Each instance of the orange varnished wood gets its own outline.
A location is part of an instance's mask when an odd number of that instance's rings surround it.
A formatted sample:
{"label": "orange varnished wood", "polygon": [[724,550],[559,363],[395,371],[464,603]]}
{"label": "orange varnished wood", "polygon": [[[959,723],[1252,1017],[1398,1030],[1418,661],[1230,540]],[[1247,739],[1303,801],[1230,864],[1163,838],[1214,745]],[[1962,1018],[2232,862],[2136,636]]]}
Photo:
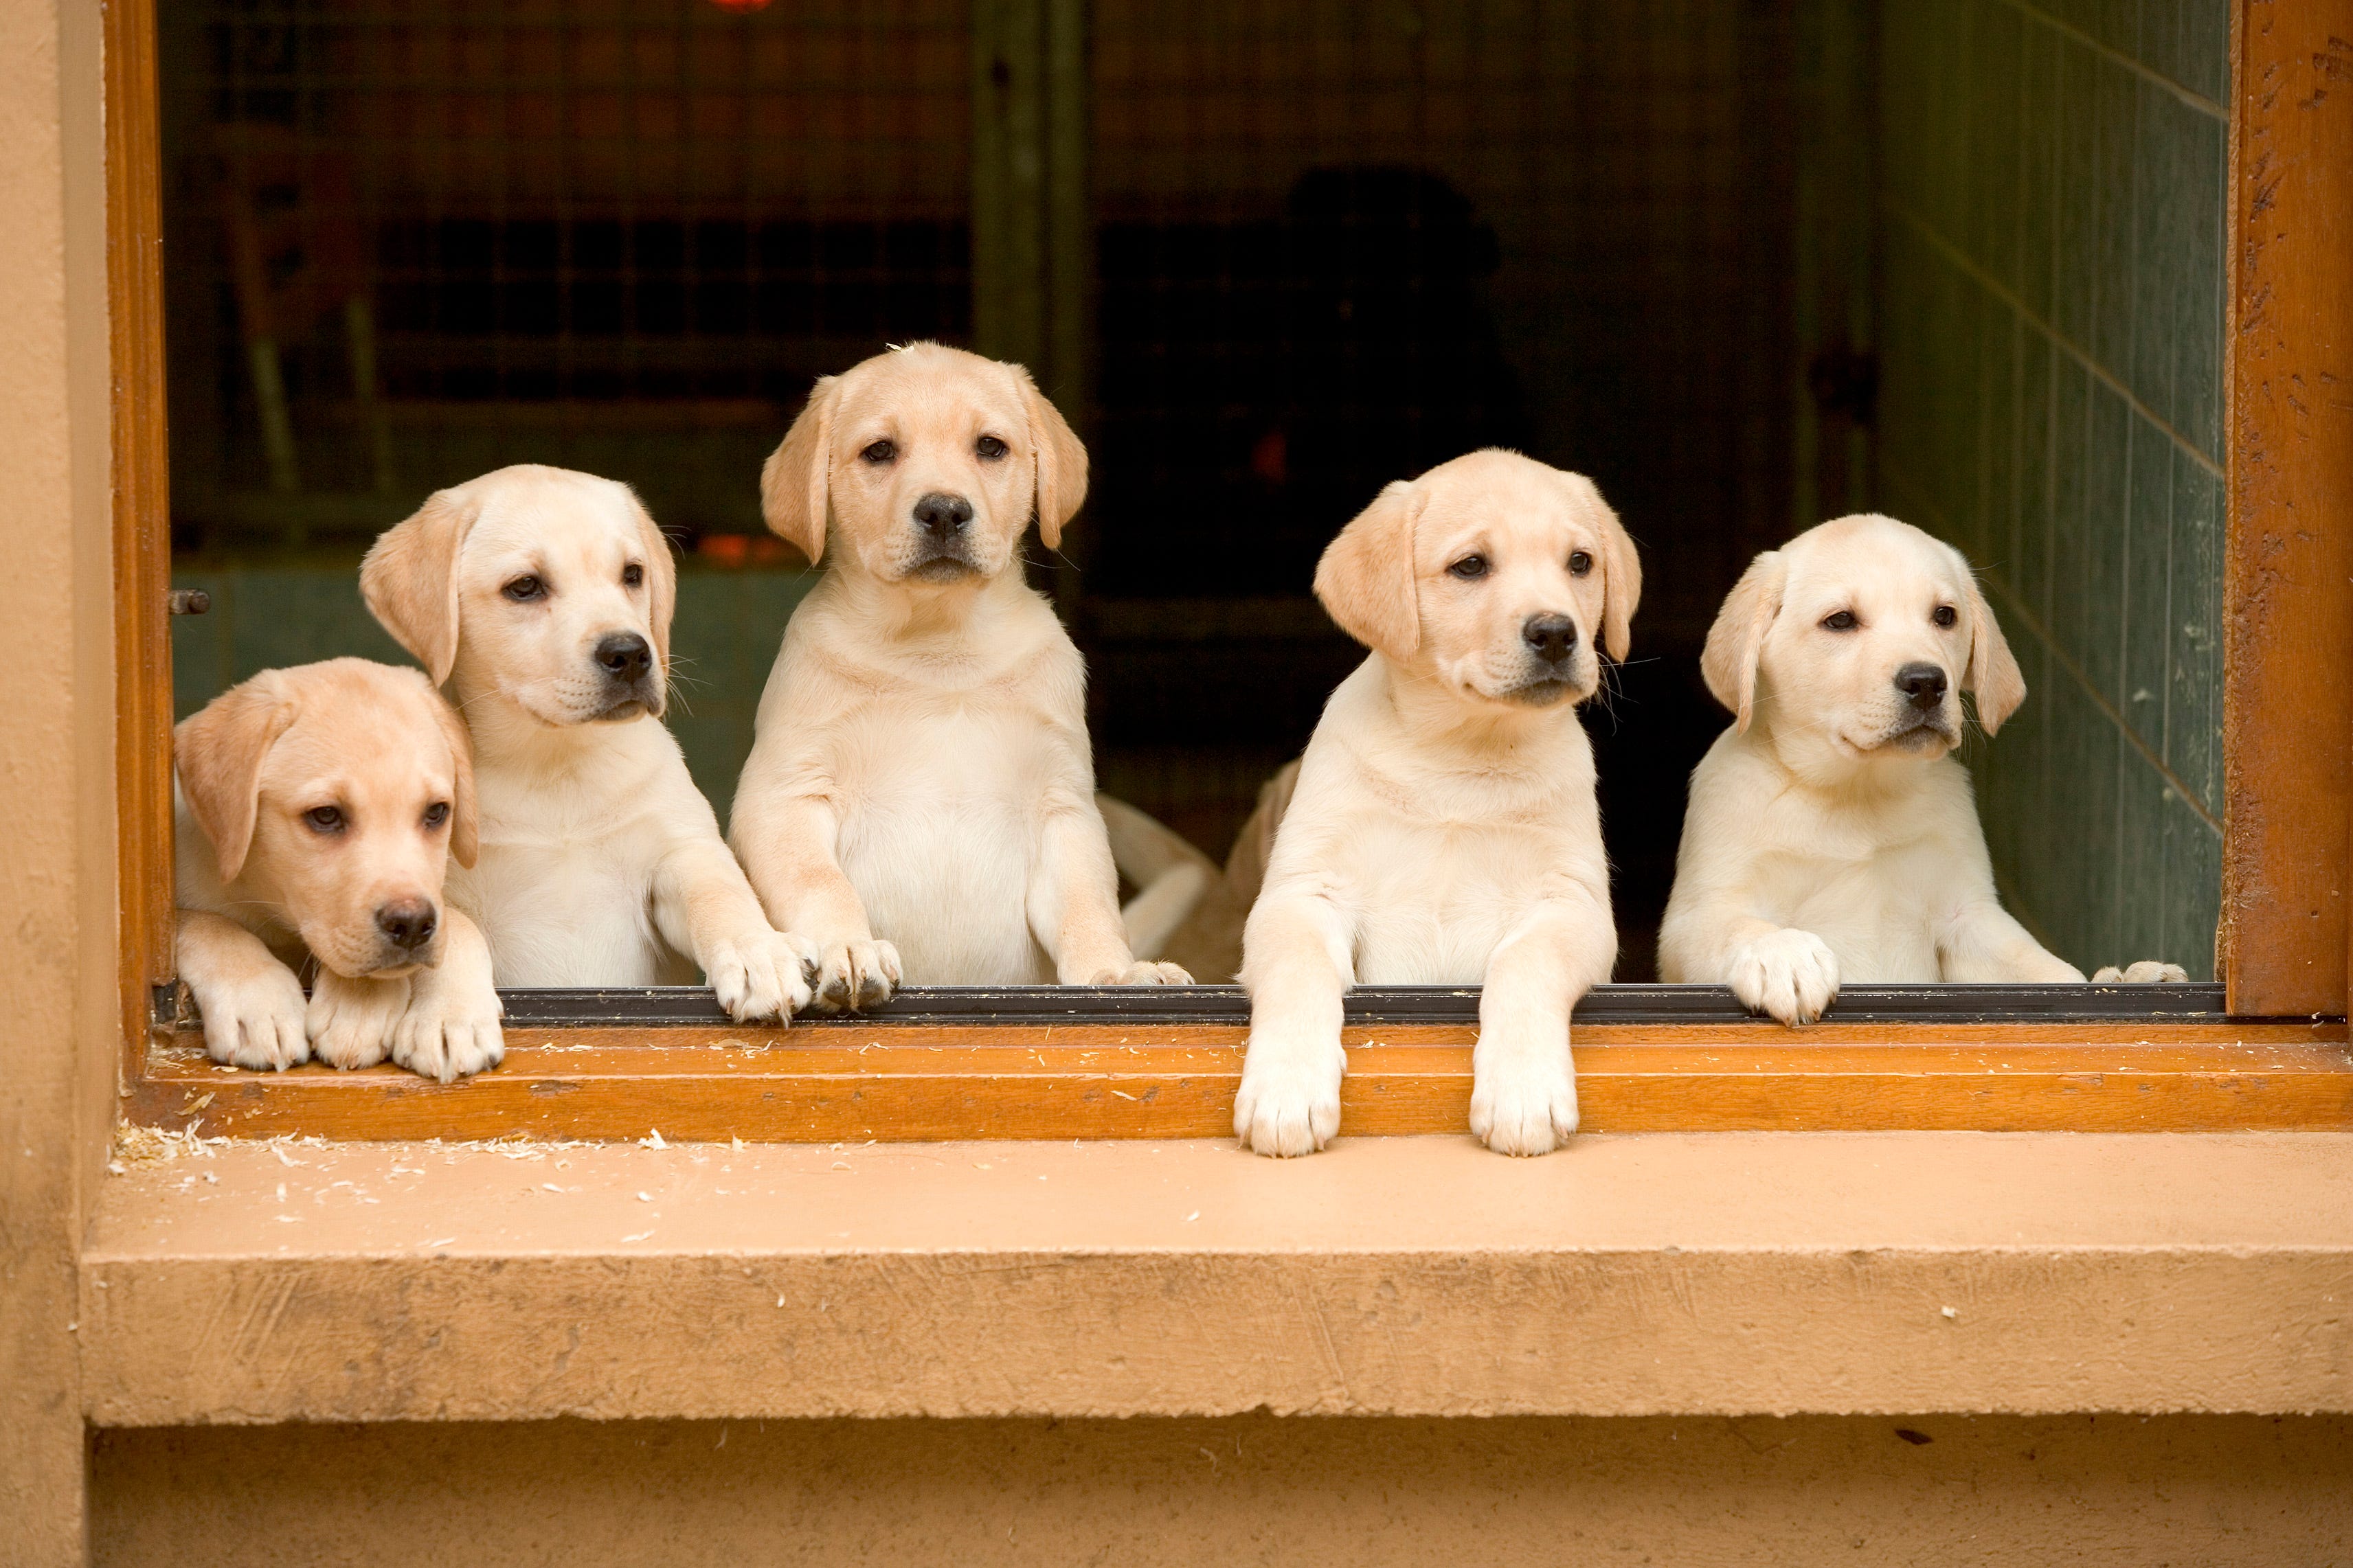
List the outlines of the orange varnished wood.
{"label": "orange varnished wood", "polygon": [[[642,1138],[658,1127],[669,1140],[795,1141],[1225,1137],[1245,1044],[1240,1027],[1134,1029],[1058,1026],[1024,1028],[533,1031],[513,1036],[504,1068],[446,1089],[390,1068],[341,1075],[315,1066],[276,1076],[219,1070],[185,1036],[154,1050],[129,1112],[142,1123],[242,1136],[318,1135],[354,1139]],[[2063,1026],[1831,1027],[1797,1033],[1760,1026],[1609,1026],[1580,1030],[1577,1061],[1587,1131],[1966,1130],[2200,1131],[2353,1126],[2353,1062],[2339,1026],[2182,1026],[2161,1030]],[[1364,1135],[1462,1131],[1471,1091],[1471,1031],[1463,1026],[1352,1029],[1343,1125]]]}
{"label": "orange varnished wood", "polygon": [[2353,691],[2340,673],[2353,665],[2353,0],[2250,0],[2239,9],[2230,199],[2232,314],[2226,384],[2230,511],[2224,587],[2226,850],[2220,956],[2234,1014],[2340,1013],[2347,1010],[2348,784],[2353,783]]}
{"label": "orange varnished wood", "polygon": [[106,169],[111,372],[111,449],[114,574],[117,868],[119,894],[119,980],[127,1076],[134,1076],[147,1028],[149,986],[172,975],[171,747],[172,678],[166,597],[170,565],[169,492],[166,451],[160,173],[153,0],[112,0],[104,9]]}

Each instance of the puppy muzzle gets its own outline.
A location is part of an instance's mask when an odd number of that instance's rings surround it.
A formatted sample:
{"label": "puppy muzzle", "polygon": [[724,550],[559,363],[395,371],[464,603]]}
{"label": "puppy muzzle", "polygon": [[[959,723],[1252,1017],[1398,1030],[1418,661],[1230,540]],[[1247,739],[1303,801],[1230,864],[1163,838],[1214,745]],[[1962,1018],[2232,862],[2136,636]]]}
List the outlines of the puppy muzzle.
{"label": "puppy muzzle", "polygon": [[1894,671],[1891,682],[1901,703],[1894,719],[1881,737],[1881,743],[1915,751],[1932,749],[1940,742],[1948,746],[1958,740],[1949,693],[1950,679],[1941,664],[1920,660],[1905,663]]}
{"label": "puppy muzzle", "polygon": [[1875,744],[1909,752],[1942,751],[1958,743],[1959,738],[1949,701],[1940,701],[1936,707],[1924,709],[1907,704],[1880,735]]}
{"label": "puppy muzzle", "polygon": [[965,496],[933,491],[921,497],[912,509],[913,548],[904,559],[902,576],[936,584],[954,583],[980,573],[981,567],[973,549],[972,528],[976,510]]}
{"label": "puppy muzzle", "polygon": [[649,713],[659,716],[663,706],[663,685],[651,647],[642,636],[631,632],[605,635],[596,642],[591,658],[599,673],[601,702],[589,718],[594,722],[625,721]]}
{"label": "puppy muzzle", "polygon": [[947,544],[927,543],[919,546],[902,570],[902,578],[935,584],[955,584],[981,574],[981,569],[960,540]]}

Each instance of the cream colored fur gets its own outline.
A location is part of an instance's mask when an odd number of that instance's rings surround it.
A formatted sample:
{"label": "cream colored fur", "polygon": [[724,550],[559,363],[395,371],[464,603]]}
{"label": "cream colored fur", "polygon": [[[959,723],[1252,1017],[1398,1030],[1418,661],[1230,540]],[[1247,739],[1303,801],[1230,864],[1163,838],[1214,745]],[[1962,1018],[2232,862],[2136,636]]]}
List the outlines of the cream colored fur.
{"label": "cream colored fur", "polygon": [[[936,344],[917,342],[877,356],[819,385],[762,475],[769,527],[830,569],[792,616],[757,714],[755,741],[736,793],[729,836],[772,916],[809,935],[821,954],[818,993],[830,1006],[866,1005],[902,984],[1184,984],[1182,970],[1134,958],[1124,932],[1103,819],[1094,801],[1080,656],[1045,601],[1023,583],[1018,548],[1033,513],[1050,549],[1086,493],[1085,450],[1023,370]],[[930,497],[967,509],[964,523],[928,529],[917,513]]]}
{"label": "cream colored fur", "polygon": [[1119,873],[1141,890],[1123,910],[1132,944],[1138,954],[1176,963],[1200,982],[1229,984],[1238,974],[1241,962],[1244,922],[1262,887],[1276,833],[1296,785],[1300,763],[1293,760],[1261,786],[1255,808],[1238,832],[1222,868],[1173,830],[1134,807],[1108,795],[1099,795]]}
{"label": "cream colored fur", "polygon": [[[378,541],[363,567],[363,590],[373,613],[452,693],[473,735],[481,806],[480,864],[451,880],[452,898],[483,926],[501,984],[524,987],[626,986],[691,983],[698,968],[736,1019],[786,1017],[808,1002],[807,944],[771,928],[662,720],[676,574],[669,545],[627,487],[586,474],[527,464],[501,469],[442,492]],[[651,655],[642,672],[622,681],[597,661],[613,638],[636,638]]]}
{"label": "cream colored fur", "polygon": [[[1887,517],[1862,514],[1823,523],[1757,559],[1725,600],[1702,660],[1711,690],[1736,717],[1694,772],[1675,880],[1661,932],[1660,972],[1668,982],[1727,984],[1745,1005],[1795,1026],[1817,1019],[1845,984],[2082,982],[2083,973],[2046,950],[2000,906],[1967,772],[1950,753],[1962,734],[1961,689],[1975,692],[1979,723],[1993,735],[2026,697],[2019,669],[1966,561],[1953,548]],[[1934,668],[1945,684],[1934,705],[1916,704],[1894,681],[1907,667]],[[2185,978],[2178,965],[2142,962],[2097,978],[2137,983]]]}
{"label": "cream colored fur", "polygon": [[[1306,750],[1245,935],[1241,977],[1253,1003],[1248,1055],[1233,1125],[1246,1145],[1264,1154],[1303,1155],[1327,1143],[1339,1127],[1344,992],[1356,984],[1483,984],[1470,1128],[1495,1151],[1533,1155],[1554,1150],[1578,1124],[1568,1020],[1575,1001],[1610,974],[1617,949],[1590,747],[1575,708],[1600,688],[1600,647],[1624,658],[1641,577],[1634,547],[1589,480],[1505,451],[1464,456],[1388,489],[1326,549],[1315,591],[1339,625],[1374,650],[1334,694]],[[1533,627],[1565,619],[1575,630],[1574,647],[1562,662],[1543,660],[1528,640]]]}
{"label": "cream colored fur", "polygon": [[[503,1055],[499,1006],[481,932],[442,898],[448,860],[474,861],[478,824],[468,737],[454,713],[417,672],[346,658],[260,674],[226,692],[175,729],[176,972],[196,998],[211,1057],[243,1068],[282,1069],[313,1057],[338,1068],[369,1067],[386,1058],[441,1082],[495,1065]],[[431,936],[411,946],[394,940],[382,919],[390,912],[426,919]],[[307,1002],[298,974],[311,958],[318,965]]]}

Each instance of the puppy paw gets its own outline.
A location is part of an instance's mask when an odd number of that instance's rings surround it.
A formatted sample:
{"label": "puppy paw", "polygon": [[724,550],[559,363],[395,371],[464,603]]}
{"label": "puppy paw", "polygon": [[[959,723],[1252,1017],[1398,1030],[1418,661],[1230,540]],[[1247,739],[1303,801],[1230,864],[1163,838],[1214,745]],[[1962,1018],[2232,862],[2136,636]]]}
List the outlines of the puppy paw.
{"label": "puppy paw", "polygon": [[1734,953],[1727,980],[1736,997],[1752,1011],[1762,1012],[1793,1027],[1815,1022],[1839,994],[1837,958],[1826,942],[1813,933],[1786,927],[1745,945]]}
{"label": "puppy paw", "polygon": [[1189,985],[1195,983],[1189,973],[1175,963],[1137,960],[1123,970],[1106,969],[1091,977],[1087,984],[1094,985]]}
{"label": "puppy paw", "polygon": [[2103,967],[2092,976],[2093,984],[2182,984],[2188,981],[2186,970],[2180,965],[2153,961],[2138,961],[2120,970],[2113,965]]}
{"label": "puppy paw", "polygon": [[412,980],[406,977],[392,979],[350,979],[322,967],[315,980],[305,1019],[311,1052],[322,1063],[345,1071],[371,1067],[384,1060],[390,1050],[395,1029],[411,1001]]}
{"label": "puppy paw", "polygon": [[1490,1149],[1499,1153],[1525,1156],[1549,1154],[1577,1131],[1579,1116],[1574,1073],[1567,1049],[1555,1052],[1529,1053],[1508,1063],[1476,1067],[1470,1118],[1471,1131]]}
{"label": "puppy paw", "polygon": [[763,931],[715,944],[706,965],[706,978],[722,1007],[740,1023],[773,1019],[788,1023],[795,1013],[807,1008],[813,996],[807,977],[818,969],[815,948],[797,935]]}
{"label": "puppy paw", "polygon": [[479,979],[448,975],[439,971],[424,971],[413,981],[410,1001],[394,1030],[389,1056],[397,1066],[444,1084],[496,1067],[503,1058],[502,1007],[494,989]]}
{"label": "puppy paw", "polygon": [[269,971],[257,973],[228,985],[207,985],[198,998],[208,1055],[216,1062],[250,1069],[281,1071],[308,1060],[311,1054],[305,999],[299,981],[290,970],[273,963]]}
{"label": "puppy paw", "polygon": [[1299,1053],[1262,1048],[1255,1041],[1248,1054],[1234,1114],[1235,1133],[1246,1148],[1265,1156],[1301,1156],[1323,1149],[1335,1135],[1340,1121],[1340,1091],[1346,1058],[1342,1051]]}
{"label": "puppy paw", "polygon": [[886,1002],[902,982],[901,960],[894,946],[887,942],[868,940],[831,945],[822,950],[814,990],[816,1005],[827,1012],[852,1010]]}

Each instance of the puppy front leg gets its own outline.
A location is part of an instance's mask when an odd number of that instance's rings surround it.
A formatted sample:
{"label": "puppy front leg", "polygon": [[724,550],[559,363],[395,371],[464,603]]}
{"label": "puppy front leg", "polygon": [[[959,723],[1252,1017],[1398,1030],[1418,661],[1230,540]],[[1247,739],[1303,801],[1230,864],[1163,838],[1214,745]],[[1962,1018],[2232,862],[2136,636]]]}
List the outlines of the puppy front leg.
{"label": "puppy front leg", "polygon": [[895,946],[874,937],[860,899],[838,860],[839,820],[832,805],[818,794],[771,799],[757,792],[739,792],[728,837],[762,909],[777,931],[802,933],[817,959],[814,1003],[826,1011],[852,1009],[886,1001],[901,982],[902,967]]}
{"label": "puppy front leg", "polygon": [[1617,955],[1614,924],[1607,906],[1586,895],[1547,902],[1506,937],[1490,958],[1482,995],[1470,1126],[1473,1133],[1498,1153],[1535,1156],[1550,1152],[1576,1131],[1579,1118],[1570,1041],[1570,1016],[1577,1000],[1609,976]]}
{"label": "puppy front leg", "polygon": [[818,952],[803,938],[773,929],[739,864],[720,840],[697,838],[678,844],[662,859],[655,872],[653,905],[657,924],[670,945],[692,955],[725,1011],[739,1022],[774,1018],[786,1022],[812,1001],[808,975],[818,971]]}
{"label": "puppy front leg", "polygon": [[1352,925],[1328,898],[1304,892],[1277,892],[1261,898],[1247,922],[1242,981],[1251,1001],[1250,1039],[1233,1120],[1236,1134],[1247,1148],[1264,1155],[1297,1156],[1322,1149],[1335,1135],[1340,1119],[1340,1091],[1346,1062],[1342,1038],[1344,993],[1354,984]]}
{"label": "puppy front leg", "polygon": [[188,985],[201,1012],[208,1055],[216,1061],[247,1068],[281,1070],[308,1060],[310,1053],[305,999],[299,978],[252,932],[225,917],[204,910],[183,909],[176,911],[174,962],[179,978]]}
{"label": "puppy front leg", "polygon": [[485,937],[472,921],[454,907],[448,907],[440,963],[435,967],[417,971],[409,980],[409,1002],[392,1035],[391,1058],[398,1066],[444,1083],[496,1067],[503,1058],[502,1006],[494,988],[491,959]]}
{"label": "puppy front leg", "polygon": [[1129,948],[1116,896],[1117,877],[1102,817],[1089,797],[1082,806],[1064,805],[1051,812],[1043,826],[1039,860],[1031,869],[1026,900],[1028,919],[1033,934],[1055,963],[1058,981],[1063,984],[1190,984],[1192,977],[1176,964],[1136,960]]}
{"label": "puppy front leg", "polygon": [[1936,937],[1939,979],[1947,984],[2061,984],[2084,982],[2084,973],[2043,948],[2017,920],[1990,898],[1969,902],[1954,914]]}
{"label": "puppy front leg", "polygon": [[315,974],[305,1019],[312,1056],[322,1064],[345,1071],[375,1066],[391,1053],[396,1029],[410,1002],[411,982],[406,976],[388,979],[345,977],[321,965]]}

